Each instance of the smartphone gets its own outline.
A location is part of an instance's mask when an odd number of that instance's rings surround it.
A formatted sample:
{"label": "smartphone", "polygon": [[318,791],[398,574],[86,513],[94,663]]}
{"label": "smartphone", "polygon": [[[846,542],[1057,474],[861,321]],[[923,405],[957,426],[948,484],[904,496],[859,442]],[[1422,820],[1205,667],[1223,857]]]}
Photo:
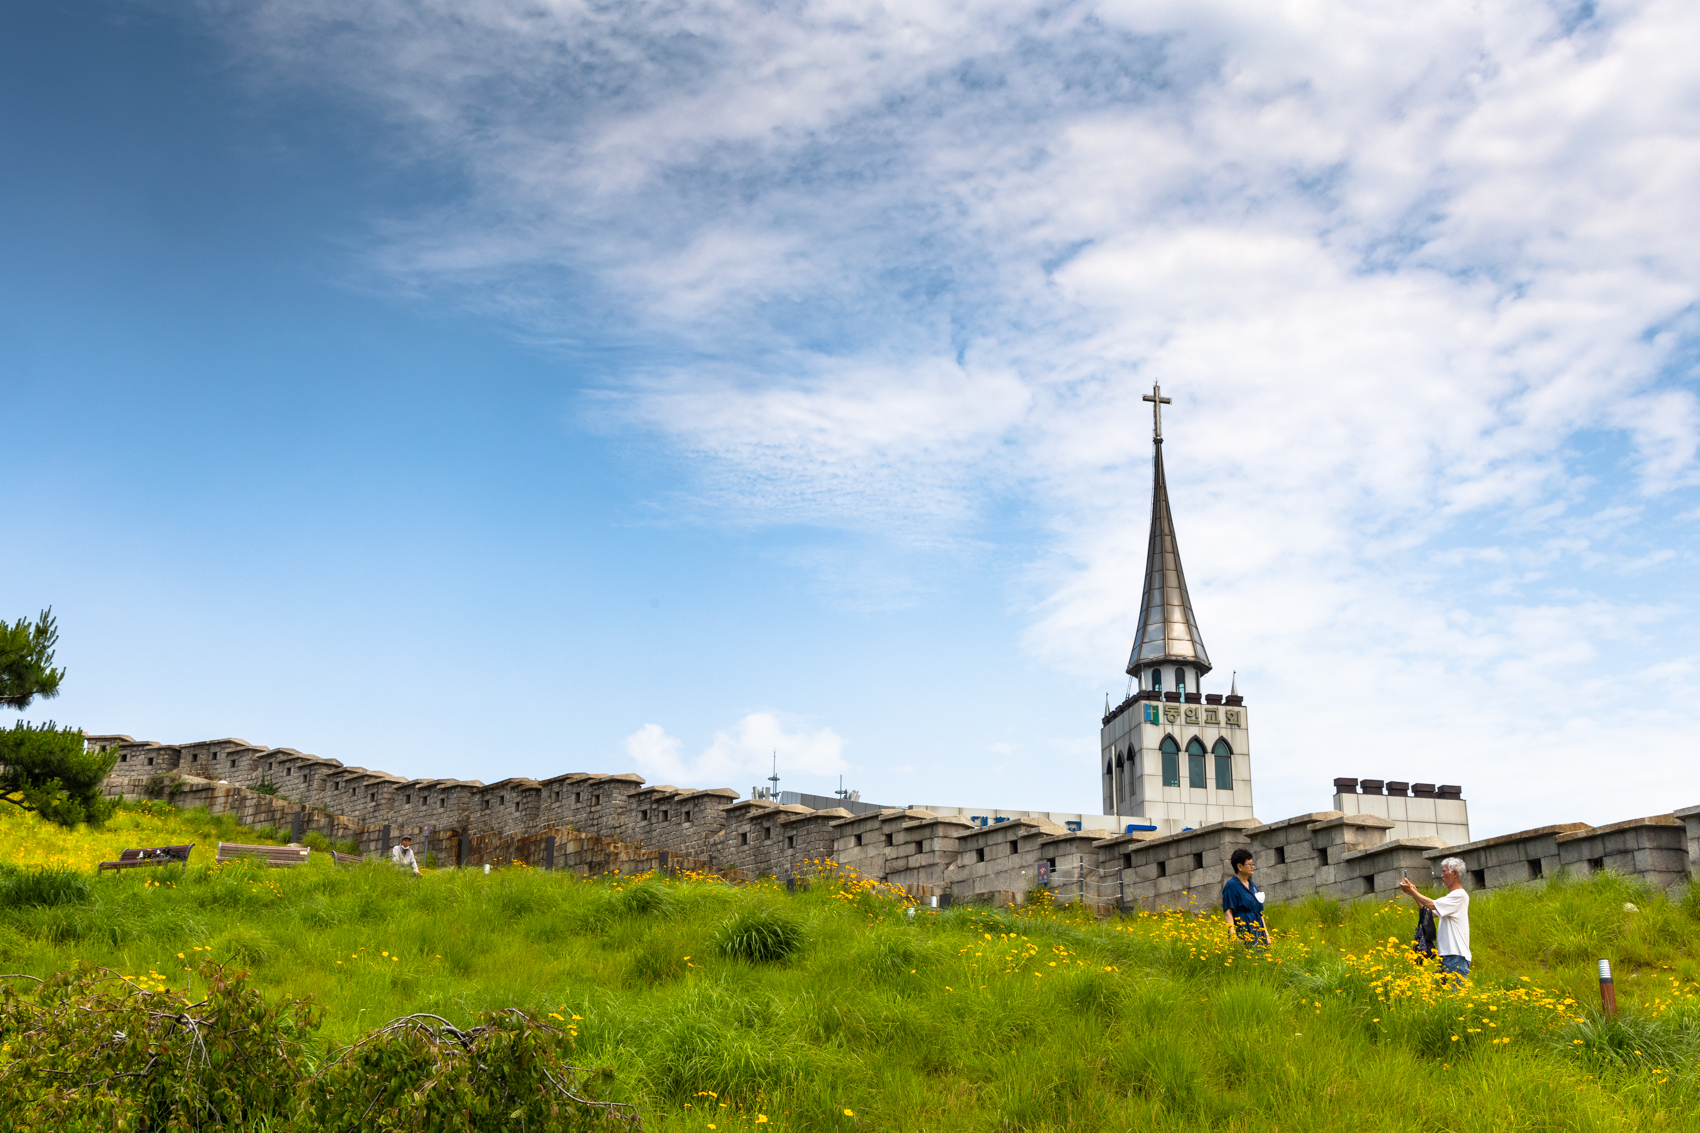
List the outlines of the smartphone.
{"label": "smartphone", "polygon": [[1408,870],[1402,870],[1402,880],[1408,880]]}

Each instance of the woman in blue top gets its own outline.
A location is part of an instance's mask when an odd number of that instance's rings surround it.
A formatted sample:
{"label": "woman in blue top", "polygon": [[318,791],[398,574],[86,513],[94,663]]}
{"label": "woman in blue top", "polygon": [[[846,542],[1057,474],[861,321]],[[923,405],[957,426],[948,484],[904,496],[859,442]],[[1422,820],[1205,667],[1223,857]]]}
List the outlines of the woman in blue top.
{"label": "woman in blue top", "polygon": [[1243,941],[1254,946],[1265,947],[1269,944],[1263,910],[1264,896],[1252,878],[1255,866],[1251,852],[1243,847],[1234,851],[1229,860],[1235,874],[1224,884],[1223,905],[1227,924]]}

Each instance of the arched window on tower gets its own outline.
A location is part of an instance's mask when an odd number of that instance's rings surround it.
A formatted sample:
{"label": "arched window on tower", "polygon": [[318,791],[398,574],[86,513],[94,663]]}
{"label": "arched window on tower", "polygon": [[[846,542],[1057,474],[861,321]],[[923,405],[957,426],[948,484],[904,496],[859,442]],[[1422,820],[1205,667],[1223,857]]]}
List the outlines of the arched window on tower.
{"label": "arched window on tower", "polygon": [[1160,744],[1163,786],[1180,786],[1179,757],[1179,745],[1172,736],[1165,736]]}
{"label": "arched window on tower", "polygon": [[1187,692],[1186,670],[1178,666],[1175,670],[1175,681],[1176,691],[1183,695]]}
{"label": "arched window on tower", "polygon": [[1212,748],[1214,759],[1216,788],[1220,790],[1233,790],[1232,748],[1224,738],[1218,738]]}
{"label": "arched window on tower", "polygon": [[1194,737],[1187,744],[1189,787],[1203,789],[1208,786],[1205,764],[1205,747],[1198,738]]}
{"label": "arched window on tower", "polygon": [[1162,672],[1160,668],[1155,667],[1150,670],[1151,684],[1151,690],[1154,692],[1162,692]]}

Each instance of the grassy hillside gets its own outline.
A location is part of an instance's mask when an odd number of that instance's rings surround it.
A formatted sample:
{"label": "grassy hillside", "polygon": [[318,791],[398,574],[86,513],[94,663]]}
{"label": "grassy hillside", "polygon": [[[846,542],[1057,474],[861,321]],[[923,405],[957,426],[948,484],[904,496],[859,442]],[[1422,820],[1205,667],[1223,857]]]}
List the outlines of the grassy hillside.
{"label": "grassy hillside", "polygon": [[213,815],[204,810],[183,810],[164,802],[131,802],[122,804],[114,818],[99,829],[79,825],[74,831],[60,828],[10,806],[0,806],[0,866],[49,866],[93,870],[99,861],[116,860],[124,848],[196,844],[195,860],[200,860],[202,849],[210,862],[220,841],[238,841],[254,844],[285,844],[288,831],[240,827],[228,814]]}
{"label": "grassy hillside", "polygon": [[[968,908],[912,911],[881,888],[828,872],[795,896],[772,884],[734,888],[711,879],[582,879],[521,869],[404,876],[378,864],[338,869],[323,861],[290,871],[211,867],[211,847],[188,868],[94,878],[58,903],[26,904],[0,893],[0,970],[47,975],[84,961],[181,987],[201,950],[246,966],[269,995],[311,996],[325,1009],[325,1037],[344,1042],[402,1013],[429,1011],[463,1023],[479,1010],[512,1006],[574,1027],[579,1063],[613,1070],[605,1095],[641,1102],[649,1129],[1050,1129],[1439,1130],[1700,1128],[1700,897],[1676,904],[1614,878],[1481,895],[1472,904],[1477,977],[1467,994],[1436,989],[1403,958],[1415,917],[1409,906],[1309,904],[1271,912],[1277,942],[1269,954],[1248,953],[1221,933],[1218,917],[1138,916],[1097,923],[1043,907],[1021,916]],[[90,864],[126,845],[217,839],[208,818],[132,809],[108,832],[63,834],[18,814],[0,815],[0,863]],[[1599,1022],[1593,960],[1613,958],[1624,1015],[1612,1026]]]}

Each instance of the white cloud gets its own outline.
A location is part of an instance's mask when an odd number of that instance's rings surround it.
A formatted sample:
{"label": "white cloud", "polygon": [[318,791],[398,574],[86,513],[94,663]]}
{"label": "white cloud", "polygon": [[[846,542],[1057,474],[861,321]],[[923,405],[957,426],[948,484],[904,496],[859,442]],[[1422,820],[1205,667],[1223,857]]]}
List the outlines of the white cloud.
{"label": "white cloud", "polygon": [[[1027,648],[1063,670],[1103,675],[1128,647],[1143,551],[1149,451],[1141,392],[1156,379],[1175,397],[1166,449],[1194,595],[1215,659],[1251,675],[1273,805],[1306,810],[1332,775],[1434,762],[1438,775],[1516,778],[1489,824],[1540,818],[1600,756],[1598,709],[1578,693],[1599,666],[1685,689],[1672,704],[1698,704],[1692,666],[1660,632],[1693,612],[1616,586],[1656,578],[1683,554],[1634,534],[1696,484],[1700,421],[1692,371],[1700,296],[1700,74],[1689,63],[1700,7],[1676,2],[1364,5],[1240,0],[1074,4],[641,4],[272,0],[221,10],[234,38],[288,81],[336,84],[385,116],[397,155],[459,172],[466,192],[427,214],[391,219],[370,263],[393,284],[496,312],[538,339],[599,333],[646,347],[639,364],[609,374],[589,413],[656,438],[691,470],[690,511],[727,523],[808,522],[939,548],[971,537],[992,503],[1017,498],[1039,518],[1046,540],[1023,549],[1035,598]],[[629,749],[672,773],[738,779],[767,742],[754,714],[687,763],[665,733],[638,732]],[[1315,714],[1317,696],[1348,697],[1379,737],[1375,751],[1338,751],[1339,722]],[[1660,729],[1700,724],[1686,706],[1613,724],[1629,751],[1656,751]],[[1585,465],[1578,441],[1606,435],[1625,445],[1632,474]],[[1643,788],[1633,761],[1597,798],[1628,807]]]}
{"label": "white cloud", "polygon": [[643,775],[656,782],[681,781],[687,779],[687,771],[681,756],[682,746],[679,738],[669,735],[660,725],[651,723],[645,725],[625,739],[623,746],[627,755]]}
{"label": "white cloud", "polygon": [[732,786],[741,792],[769,777],[776,762],[782,790],[820,790],[824,778],[842,773],[847,768],[843,759],[844,739],[828,727],[810,727],[806,722],[783,713],[764,711],[747,714],[729,729],[716,732],[710,745],[693,759],[682,758],[682,743],[657,724],[646,724],[623,742],[627,754],[650,782],[702,788]]}

